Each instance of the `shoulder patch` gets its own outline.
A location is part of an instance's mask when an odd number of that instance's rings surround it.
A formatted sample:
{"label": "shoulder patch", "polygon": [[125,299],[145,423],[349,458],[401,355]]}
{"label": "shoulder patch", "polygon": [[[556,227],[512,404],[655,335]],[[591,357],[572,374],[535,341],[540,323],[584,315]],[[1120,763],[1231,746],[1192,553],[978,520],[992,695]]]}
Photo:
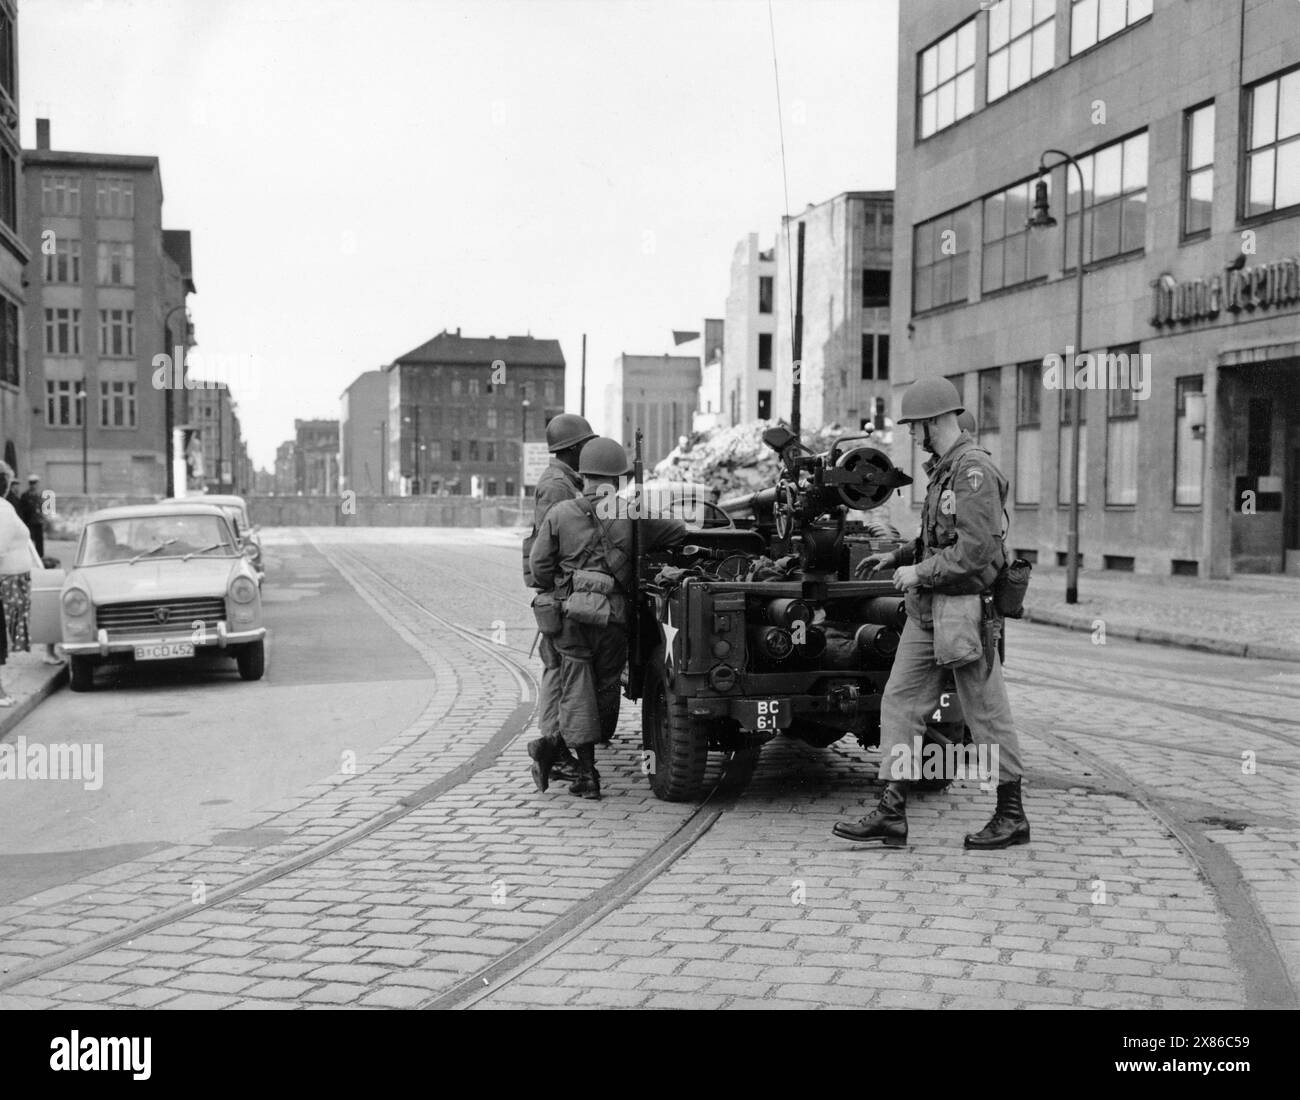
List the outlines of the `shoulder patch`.
{"label": "shoulder patch", "polygon": [[985,474],[983,468],[978,465],[972,465],[966,470],[965,475],[970,486],[973,491],[978,491],[982,484]]}

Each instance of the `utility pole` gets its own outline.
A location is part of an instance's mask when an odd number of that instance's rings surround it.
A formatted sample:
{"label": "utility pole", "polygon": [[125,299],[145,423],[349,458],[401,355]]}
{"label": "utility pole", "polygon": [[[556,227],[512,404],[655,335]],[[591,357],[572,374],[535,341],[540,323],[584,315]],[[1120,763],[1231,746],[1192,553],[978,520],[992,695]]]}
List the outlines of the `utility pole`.
{"label": "utility pole", "polygon": [[224,491],[224,404],[222,395],[224,391],[224,383],[218,383],[217,388],[218,407],[217,411],[218,445],[217,482],[219,493]]}
{"label": "utility pole", "polygon": [[791,427],[796,438],[800,438],[801,428],[801,397],[803,305],[805,242],[805,223],[801,220],[798,225],[797,236],[797,253],[795,314],[792,338],[793,368]]}

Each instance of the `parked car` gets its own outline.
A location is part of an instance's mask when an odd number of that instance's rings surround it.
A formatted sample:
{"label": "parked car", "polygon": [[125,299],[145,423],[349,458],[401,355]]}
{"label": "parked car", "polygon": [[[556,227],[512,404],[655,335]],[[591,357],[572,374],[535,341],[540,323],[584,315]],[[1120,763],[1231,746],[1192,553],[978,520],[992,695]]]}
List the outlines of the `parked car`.
{"label": "parked car", "polygon": [[258,576],[258,584],[262,584],[265,574],[262,548],[257,527],[252,524],[245,498],[231,494],[204,494],[198,496],[173,499],[189,502],[214,504],[222,508],[234,524],[236,537],[240,542],[241,549],[252,565]]}
{"label": "parked car", "polygon": [[61,643],[69,659],[72,690],[91,690],[96,666],[102,663],[180,659],[223,654],[234,657],[243,680],[260,680],[265,668],[264,638],[258,577],[235,534],[232,522],[224,508],[216,504],[173,500],[155,504],[111,508],[92,513],[83,528],[72,569],[33,569],[30,630],[33,643]]}

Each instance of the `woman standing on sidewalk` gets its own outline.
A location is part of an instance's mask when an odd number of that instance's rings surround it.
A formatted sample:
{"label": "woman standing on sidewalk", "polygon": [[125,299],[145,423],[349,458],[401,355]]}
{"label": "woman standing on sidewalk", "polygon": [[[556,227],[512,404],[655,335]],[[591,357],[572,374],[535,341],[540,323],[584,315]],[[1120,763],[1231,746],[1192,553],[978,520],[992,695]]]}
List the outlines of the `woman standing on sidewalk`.
{"label": "woman standing on sidewalk", "polygon": [[[12,477],[12,471],[7,464],[0,462],[0,600],[3,604],[5,627],[0,630],[0,665],[4,664],[8,655],[8,636],[12,630],[14,638],[14,649],[28,649],[27,628],[30,600],[30,559],[28,547],[30,533],[11,504],[5,499]],[[0,685],[0,707],[12,707],[16,702]]]}

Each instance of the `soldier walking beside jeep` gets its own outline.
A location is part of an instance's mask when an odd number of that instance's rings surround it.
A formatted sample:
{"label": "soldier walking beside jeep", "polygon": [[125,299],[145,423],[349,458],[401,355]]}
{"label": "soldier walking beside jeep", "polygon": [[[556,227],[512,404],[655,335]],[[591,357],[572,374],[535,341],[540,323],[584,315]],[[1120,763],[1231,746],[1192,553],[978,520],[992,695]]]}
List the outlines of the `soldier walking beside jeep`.
{"label": "soldier walking beside jeep", "polygon": [[905,391],[899,423],[908,423],[932,457],[924,464],[929,479],[918,540],[891,553],[870,555],[857,566],[859,577],[893,566],[895,587],[906,592],[906,622],[881,704],[880,777],[887,785],[876,809],[859,821],[836,823],[833,834],[848,840],[902,846],[907,840],[906,801],[911,775],[912,744],[923,735],[926,712],[934,707],[947,669],[952,669],[961,707],[975,741],[998,749],[997,804],[993,817],[981,831],[964,837],[967,849],[997,849],[1030,841],[1030,829],[1021,804],[1022,764],[1000,662],[984,628],[992,600],[989,594],[1007,557],[1000,530],[1008,483],[991,458],[957,422],[964,409],[954,385],[945,378],[920,379]]}

